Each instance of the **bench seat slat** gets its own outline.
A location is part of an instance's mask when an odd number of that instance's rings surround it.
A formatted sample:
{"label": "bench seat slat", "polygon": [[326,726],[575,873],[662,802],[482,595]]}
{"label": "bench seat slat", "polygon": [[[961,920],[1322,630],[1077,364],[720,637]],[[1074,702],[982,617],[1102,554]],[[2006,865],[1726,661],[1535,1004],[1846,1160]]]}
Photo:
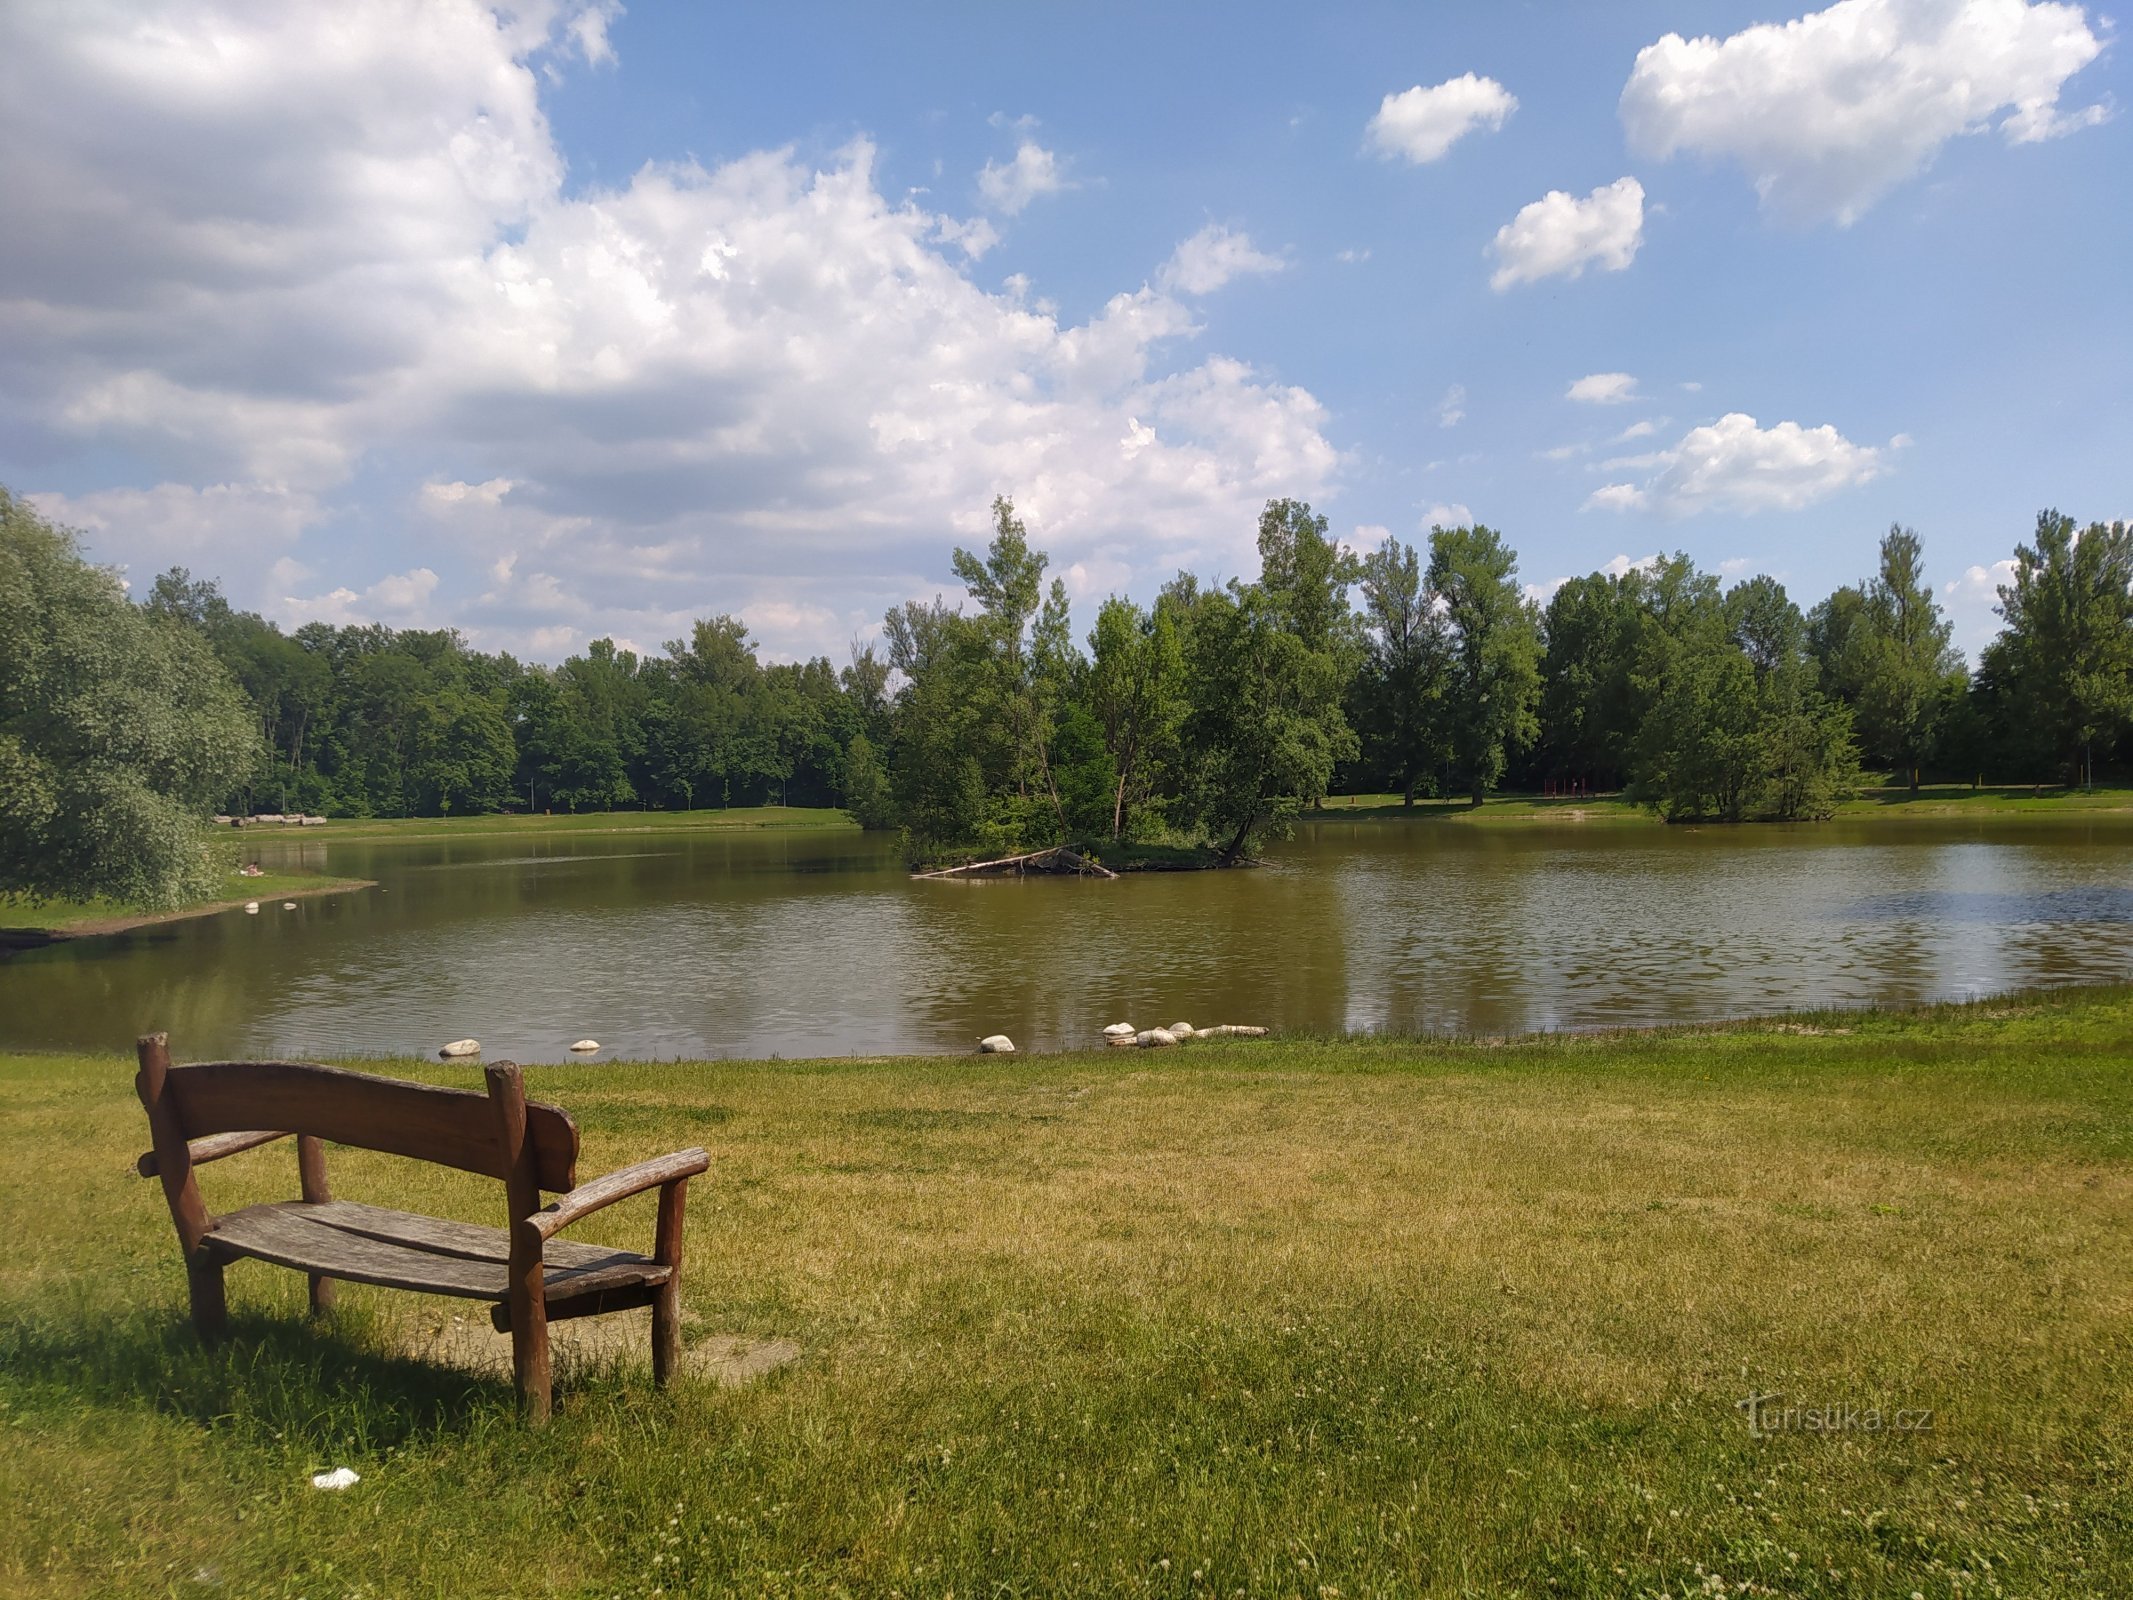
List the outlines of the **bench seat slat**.
{"label": "bench seat slat", "polygon": [[[504,1229],[377,1207],[362,1203],[339,1200],[302,1205],[305,1218],[346,1233],[479,1261],[509,1262],[509,1237]],[[552,1239],[543,1251],[547,1267],[593,1265],[611,1260],[619,1253],[610,1247]]]}
{"label": "bench seat slat", "polygon": [[[502,1230],[340,1201],[318,1202],[295,1201],[251,1206],[218,1218],[206,1243],[221,1256],[254,1258],[350,1281],[488,1301],[507,1300],[508,1235]],[[604,1247],[554,1241],[544,1251],[546,1297],[552,1302],[613,1289],[663,1283],[672,1270],[645,1256]]]}

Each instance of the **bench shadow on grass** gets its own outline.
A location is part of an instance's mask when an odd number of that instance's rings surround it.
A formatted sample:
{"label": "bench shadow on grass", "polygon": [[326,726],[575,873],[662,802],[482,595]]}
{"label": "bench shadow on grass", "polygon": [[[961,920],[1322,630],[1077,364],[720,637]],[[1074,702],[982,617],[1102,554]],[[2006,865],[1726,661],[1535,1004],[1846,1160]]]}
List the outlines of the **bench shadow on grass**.
{"label": "bench shadow on grass", "polygon": [[4,1383],[27,1403],[124,1408],[142,1405],[205,1429],[373,1450],[515,1420],[515,1401],[509,1382],[378,1349],[371,1317],[343,1309],[323,1319],[233,1308],[227,1336],[204,1346],[185,1317],[159,1305],[113,1312],[98,1306],[69,1316],[48,1305],[29,1312],[0,1306],[0,1371],[10,1374]]}

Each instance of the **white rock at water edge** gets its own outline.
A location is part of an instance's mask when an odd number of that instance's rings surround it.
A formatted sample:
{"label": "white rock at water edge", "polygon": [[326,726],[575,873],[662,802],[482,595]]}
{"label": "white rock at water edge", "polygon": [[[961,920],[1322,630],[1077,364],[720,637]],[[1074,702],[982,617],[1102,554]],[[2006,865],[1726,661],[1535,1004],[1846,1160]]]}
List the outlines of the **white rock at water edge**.
{"label": "white rock at water edge", "polygon": [[572,1052],[581,1053],[597,1052],[601,1047],[597,1041],[586,1037],[573,1043],[568,1047]]}
{"label": "white rock at water edge", "polygon": [[1198,1038],[1231,1037],[1242,1037],[1255,1038],[1267,1036],[1268,1029],[1262,1026],[1238,1025],[1222,1025],[1197,1029],[1194,1036]]}
{"label": "white rock at water edge", "polygon": [[1129,1022],[1118,1022],[1106,1026],[1102,1031],[1104,1036],[1108,1039],[1131,1038],[1138,1032],[1135,1026]]}
{"label": "white rock at water edge", "polygon": [[1178,1043],[1177,1037],[1170,1029],[1156,1028],[1140,1032],[1136,1037],[1135,1043],[1142,1048],[1153,1048],[1173,1046]]}
{"label": "white rock at water edge", "polygon": [[1195,1036],[1195,1031],[1189,1023],[1177,1022],[1170,1025],[1168,1030],[1180,1043],[1189,1040]]}
{"label": "white rock at water edge", "polygon": [[978,1048],[981,1053],[1015,1053],[1016,1048],[1011,1038],[1003,1034],[998,1034],[984,1037],[979,1043]]}
{"label": "white rock at water edge", "polygon": [[244,911],[248,914],[257,915],[260,909],[259,902],[255,901],[248,901],[244,907]]}
{"label": "white rock at water edge", "polygon": [[285,910],[293,910],[298,909],[297,902],[293,901],[284,901],[282,907]]}
{"label": "white rock at water edge", "polygon": [[478,1041],[470,1038],[453,1041],[441,1047],[438,1052],[439,1056],[447,1059],[481,1054],[481,1047]]}

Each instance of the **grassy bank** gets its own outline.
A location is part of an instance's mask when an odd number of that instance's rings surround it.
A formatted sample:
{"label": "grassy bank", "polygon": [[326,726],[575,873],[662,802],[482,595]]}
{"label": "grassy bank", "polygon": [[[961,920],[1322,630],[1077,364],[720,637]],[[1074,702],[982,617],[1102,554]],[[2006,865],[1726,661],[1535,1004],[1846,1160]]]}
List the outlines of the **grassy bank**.
{"label": "grassy bank", "polygon": [[[654,1393],[640,1370],[577,1369],[547,1432],[520,1431],[505,1388],[396,1355],[416,1300],[355,1287],[327,1326],[304,1325],[298,1275],[250,1263],[231,1269],[235,1340],[203,1353],[182,1324],[182,1278],[159,1191],[129,1171],[144,1132],[122,1059],[0,1056],[0,1203],[17,1222],[0,1277],[0,1583],[11,1594],[475,1595],[886,1594],[2088,1596],[2133,1593],[2133,990],[1925,1012],[1485,1046],[1272,1042],[1033,1058],[551,1067],[528,1076],[582,1121],[586,1172],[698,1140],[715,1154],[691,1204],[685,1300],[697,1330],[795,1337],[799,1364],[747,1386]],[[336,1150],[336,1192],[489,1221],[496,1185]],[[205,1169],[211,1207],[293,1194],[294,1156],[278,1145]],[[652,1224],[642,1199],[579,1236],[641,1246]],[[346,1494],[313,1491],[309,1474],[343,1464],[363,1475]],[[1736,1402],[1777,1392],[1757,1438]],[[411,1063],[394,1070],[465,1084],[475,1072]]]}
{"label": "grassy bank", "polygon": [[234,832],[247,843],[286,837],[337,842],[398,842],[456,838],[493,834],[523,835],[713,831],[727,829],[803,828],[855,829],[849,815],[840,809],[766,806],[714,810],[531,814],[509,813],[437,818],[339,819],[301,828],[267,824]]}
{"label": "grassy bank", "polygon": [[0,897],[0,940],[19,943],[107,934],[239,908],[251,901],[266,903],[356,891],[371,887],[370,880],[325,877],[315,874],[270,873],[248,878],[232,872],[224,888],[211,898],[167,911],[145,912],[122,902],[103,900],[52,900],[37,904]]}
{"label": "grassy bank", "polygon": [[[1838,816],[1849,820],[2007,817],[2037,819],[2133,811],[2133,788],[2103,787],[2090,791],[2024,786],[1925,785],[1914,797],[1905,786],[1867,788],[1839,807]],[[1655,811],[1614,794],[1576,798],[1507,793],[1491,796],[1481,808],[1472,808],[1465,799],[1419,800],[1409,809],[1397,794],[1362,794],[1327,798],[1323,811],[1306,813],[1306,817],[1346,819],[1395,818],[1488,825],[1541,820],[1575,823],[1665,825]]]}

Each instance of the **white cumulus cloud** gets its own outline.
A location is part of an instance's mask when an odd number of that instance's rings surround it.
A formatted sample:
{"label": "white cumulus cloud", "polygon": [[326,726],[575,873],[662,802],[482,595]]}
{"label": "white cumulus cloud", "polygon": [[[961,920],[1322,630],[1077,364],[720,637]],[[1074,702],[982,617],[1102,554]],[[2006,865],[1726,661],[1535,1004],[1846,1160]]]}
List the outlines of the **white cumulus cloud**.
{"label": "white cumulus cloud", "polygon": [[1366,141],[1382,158],[1403,158],[1415,165],[1437,161],[1462,137],[1477,128],[1499,129],[1519,103],[1498,81],[1469,72],[1432,87],[1415,86],[1401,92],[1387,94],[1366,128]]}
{"label": "white cumulus cloud", "polygon": [[276,484],[217,483],[200,486],[166,481],[149,488],[120,487],[71,495],[49,492],[27,496],[49,520],[81,531],[97,560],[124,568],[136,582],[172,565],[187,565],[203,576],[231,566],[265,566],[280,558],[322,514],[318,496]]}
{"label": "white cumulus cloud", "polygon": [[1615,482],[1596,489],[1585,502],[1585,509],[1652,510],[1672,517],[1712,511],[1747,514],[1765,510],[1795,510],[1878,477],[1886,468],[1887,448],[1854,444],[1828,424],[1808,429],[1788,420],[1763,429],[1752,416],[1735,412],[1693,429],[1669,450],[1611,460],[1605,467],[1647,472],[1644,482]]}
{"label": "white cumulus cloud", "polygon": [[[154,27],[121,26],[99,7],[0,7],[0,427],[16,456],[96,487],[52,502],[90,532],[91,554],[151,571],[174,560],[226,577],[233,600],[276,613],[457,622],[484,645],[533,650],[608,633],[655,643],[714,611],[755,616],[780,648],[836,651],[888,603],[942,587],[949,544],[983,540],[992,495],[1009,493],[1057,564],[1154,581],[1185,564],[1249,571],[1258,509],[1276,494],[1326,500],[1343,471],[1325,409],[1311,393],[1230,355],[1198,349],[1192,311],[1170,290],[1144,285],[1072,321],[1016,279],[995,292],[966,276],[970,228],[882,190],[870,140],[816,156],[762,149],[713,165],[655,161],[615,184],[566,186],[541,99],[550,70],[584,71],[594,34],[568,26],[582,6],[500,14],[475,0],[231,9],[210,0],[170,0]],[[1058,167],[1017,157],[1033,194]]]}
{"label": "white cumulus cloud", "polygon": [[2010,557],[1989,564],[1973,564],[1942,586],[1944,609],[1954,626],[1954,642],[1973,657],[2000,631],[1999,588],[2013,585],[2017,563]]}
{"label": "white cumulus cloud", "polygon": [[1515,285],[1558,275],[1577,278],[1590,263],[1610,272],[1628,268],[1642,241],[1644,190],[1636,178],[1628,176],[1596,188],[1582,200],[1565,191],[1553,191],[1526,206],[1496,234],[1490,248],[1498,264],[1491,278],[1491,287],[1500,292]]}
{"label": "white cumulus cloud", "polygon": [[1577,402],[1597,404],[1617,404],[1638,400],[1635,376],[1622,372],[1606,372],[1587,375],[1573,381],[1566,390],[1566,398]]}
{"label": "white cumulus cloud", "polygon": [[380,621],[399,626],[420,626],[430,622],[429,602],[439,583],[438,573],[420,566],[403,573],[388,575],[360,591],[344,586],[311,597],[283,596],[275,610],[284,621],[293,624],[319,619],[339,625]]}
{"label": "white cumulus cloud", "polygon": [[1057,156],[1032,140],[1025,139],[1020,142],[1013,158],[1004,164],[988,161],[977,177],[979,191],[987,206],[1007,216],[1017,215],[1035,198],[1061,190],[1067,185]]}
{"label": "white cumulus cloud", "polygon": [[1759,23],[1727,38],[1667,36],[1641,50],[1620,99],[1620,115],[1634,151],[1662,159],[1684,152],[1736,162],[1747,172],[1767,210],[1792,220],[1852,222],[1890,189],[1923,169],[1950,139],[1996,126],[2010,143],[2033,142],[2101,121],[2104,106],[2061,112],[2058,101],[2067,80],[2100,55],[2103,45],[2079,5],[2015,0],[1843,0],[1832,7],[1782,24]]}
{"label": "white cumulus cloud", "polygon": [[1239,276],[1275,274],[1285,270],[1287,264],[1282,258],[1257,250],[1246,233],[1212,223],[1182,242],[1158,273],[1157,283],[1162,288],[1200,296],[1218,290]]}

